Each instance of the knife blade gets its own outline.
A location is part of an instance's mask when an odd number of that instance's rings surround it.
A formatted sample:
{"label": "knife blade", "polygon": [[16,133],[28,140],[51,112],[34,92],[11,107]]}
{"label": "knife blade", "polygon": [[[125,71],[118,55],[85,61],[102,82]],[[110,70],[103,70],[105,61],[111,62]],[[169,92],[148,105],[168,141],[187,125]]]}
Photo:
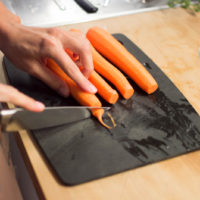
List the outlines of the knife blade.
{"label": "knife blade", "polygon": [[[89,109],[94,108],[100,108],[98,107],[90,107],[78,106],[74,107],[68,106],[70,107],[46,107],[44,111],[42,112],[36,113],[38,112],[33,112],[20,108],[13,109],[3,110],[0,111],[0,118],[2,129],[2,131],[11,132],[27,129],[30,130],[34,130],[53,127],[66,124],[76,122],[85,119],[90,118],[91,116]],[[107,109],[110,107],[102,107],[101,108]]]}

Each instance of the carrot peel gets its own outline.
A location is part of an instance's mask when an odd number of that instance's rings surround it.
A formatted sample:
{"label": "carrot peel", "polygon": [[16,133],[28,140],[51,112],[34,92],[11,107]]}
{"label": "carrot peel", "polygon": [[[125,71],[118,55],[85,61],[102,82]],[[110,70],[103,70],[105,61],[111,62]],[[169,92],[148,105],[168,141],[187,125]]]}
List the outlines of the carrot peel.
{"label": "carrot peel", "polygon": [[91,109],[93,116],[95,116],[102,125],[107,128],[110,129],[114,128],[116,125],[116,124],[113,118],[110,113],[107,113],[107,114],[111,121],[113,125],[114,126],[110,126],[104,123],[103,119],[104,109],[94,108],[92,109]]}

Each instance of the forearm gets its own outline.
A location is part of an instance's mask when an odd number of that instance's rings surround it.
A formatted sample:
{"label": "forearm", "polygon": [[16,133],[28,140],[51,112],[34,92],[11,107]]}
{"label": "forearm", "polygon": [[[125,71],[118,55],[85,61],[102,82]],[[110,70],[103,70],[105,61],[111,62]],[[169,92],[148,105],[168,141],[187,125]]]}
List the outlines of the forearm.
{"label": "forearm", "polygon": [[3,4],[3,3],[0,2],[0,23],[3,21],[16,23],[20,23],[21,21],[19,17],[8,10]]}
{"label": "forearm", "polygon": [[12,13],[0,2],[0,50],[4,51],[3,50],[3,47],[5,47],[6,42],[8,39],[9,32],[12,32],[12,27],[15,23],[16,24],[20,23],[20,18]]}

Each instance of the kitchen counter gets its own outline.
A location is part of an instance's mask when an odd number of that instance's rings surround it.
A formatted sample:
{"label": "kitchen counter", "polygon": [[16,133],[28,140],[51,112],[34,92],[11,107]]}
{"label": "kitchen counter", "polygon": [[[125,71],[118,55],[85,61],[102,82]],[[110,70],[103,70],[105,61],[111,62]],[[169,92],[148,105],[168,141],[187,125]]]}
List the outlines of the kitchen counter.
{"label": "kitchen counter", "polygon": [[[115,199],[132,200],[132,199],[143,200],[167,199],[186,200],[190,199],[195,200],[200,199],[200,192],[199,188],[200,182],[200,151],[198,151],[171,159],[146,166],[83,184],[77,186],[69,187],[62,185],[55,177],[31,136],[27,131],[22,131],[15,136],[35,186],[40,198],[51,200],[57,199],[80,200],[88,200],[92,199],[99,200]],[[180,9],[170,9],[113,18],[73,25],[66,26],[63,28],[78,28],[85,32],[90,26],[100,26],[112,33],[122,33],[127,36],[136,44],[155,62],[180,90],[192,105],[196,111],[200,114],[200,92],[199,88],[200,84],[200,59],[198,52],[200,45],[200,14],[193,15],[184,10]]]}
{"label": "kitchen counter", "polygon": [[42,27],[59,26],[67,24],[72,24],[85,22],[117,16],[121,16],[123,15],[156,10],[164,9],[169,8],[167,4],[168,0],[124,0],[120,0],[110,1],[106,3],[104,0],[90,0],[95,7],[99,8],[97,12],[89,14],[78,5],[75,1],[54,0],[48,1],[50,0],[18,0],[17,2],[14,0],[1,0],[7,8],[12,12],[19,16],[23,24],[29,26],[38,26]]}

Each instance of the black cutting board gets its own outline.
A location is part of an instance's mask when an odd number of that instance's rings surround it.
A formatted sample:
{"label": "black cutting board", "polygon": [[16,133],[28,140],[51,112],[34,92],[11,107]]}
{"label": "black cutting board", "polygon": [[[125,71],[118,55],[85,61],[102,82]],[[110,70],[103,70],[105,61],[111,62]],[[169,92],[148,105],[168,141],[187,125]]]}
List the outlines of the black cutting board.
{"label": "black cutting board", "polygon": [[[132,169],[193,151],[200,148],[200,120],[198,115],[189,103],[174,85],[156,65],[142,51],[125,36],[120,34],[113,34],[117,39],[122,42],[124,46],[142,62],[158,82],[159,88],[154,94],[148,95],[142,91],[131,81],[130,81],[136,90],[132,98],[128,100],[120,99],[112,108],[110,112],[116,121],[117,127],[111,130],[104,128],[93,118],[81,121],[73,124],[47,129],[33,131],[32,134],[55,174],[63,184],[74,185],[89,181],[127,170]],[[38,80],[12,66],[12,65],[5,57],[4,62],[10,84],[14,86],[23,92],[43,102],[48,106],[79,105],[71,98],[63,98],[50,89]],[[107,104],[101,99],[104,105]]]}

